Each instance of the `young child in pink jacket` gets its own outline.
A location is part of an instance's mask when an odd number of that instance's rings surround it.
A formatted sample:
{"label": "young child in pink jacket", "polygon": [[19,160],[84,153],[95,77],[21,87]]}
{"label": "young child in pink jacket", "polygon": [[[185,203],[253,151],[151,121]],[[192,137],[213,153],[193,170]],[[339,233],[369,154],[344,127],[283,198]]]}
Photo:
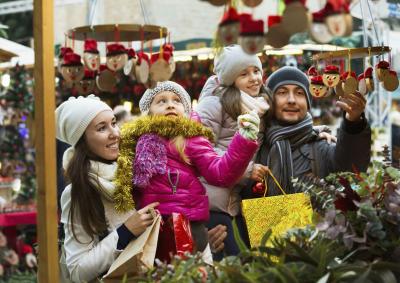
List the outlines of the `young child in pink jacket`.
{"label": "young child in pink jacket", "polygon": [[117,184],[119,191],[116,195],[119,205],[118,209],[124,211],[134,205],[130,194],[132,192],[137,210],[155,201],[160,203],[157,208],[164,217],[176,212],[184,214],[190,222],[194,241],[199,252],[203,251],[207,248],[208,240],[205,224],[209,217],[209,204],[205,188],[198,179],[201,175],[211,184],[224,187],[229,187],[236,183],[245,171],[257,148],[256,142],[260,119],[256,113],[252,112],[238,117],[238,131],[234,137],[225,154],[221,157],[215,152],[211,143],[213,136],[212,131],[196,121],[190,119],[191,107],[190,97],[183,87],[176,83],[168,81],[158,83],[154,89],[148,89],[144,94],[139,103],[140,111],[147,116],[127,124],[122,130],[121,154],[119,160],[119,168],[117,172]]}

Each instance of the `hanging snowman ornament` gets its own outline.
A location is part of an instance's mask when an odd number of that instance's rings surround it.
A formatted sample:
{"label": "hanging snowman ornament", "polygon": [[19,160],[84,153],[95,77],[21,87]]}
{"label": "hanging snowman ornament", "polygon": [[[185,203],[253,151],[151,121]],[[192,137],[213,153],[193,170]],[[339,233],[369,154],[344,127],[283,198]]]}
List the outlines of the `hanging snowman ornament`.
{"label": "hanging snowman ornament", "polygon": [[312,39],[318,43],[327,43],[333,40],[333,36],[329,31],[327,26],[325,22],[326,17],[325,10],[323,9],[319,11],[312,14],[312,20],[309,27],[309,33]]}
{"label": "hanging snowman ornament", "polygon": [[96,84],[99,90],[105,92],[111,92],[115,89],[114,88],[117,83],[117,79],[114,72],[108,69],[109,68],[105,65],[100,65],[100,72],[98,76],[96,78]]}
{"label": "hanging snowman ornament", "polygon": [[337,66],[333,65],[327,65],[324,70],[324,73],[322,77],[325,85],[330,88],[334,88],[340,81],[340,78],[339,69]]}
{"label": "hanging snowman ornament", "polygon": [[360,94],[365,95],[366,95],[368,91],[367,88],[365,77],[364,73],[360,74],[357,78],[358,82],[358,90]]}
{"label": "hanging snowman ornament", "polygon": [[355,72],[349,71],[342,74],[342,88],[345,95],[352,94],[353,94],[357,91],[358,87],[358,83],[357,78]]}
{"label": "hanging snowman ornament", "polygon": [[276,15],[269,15],[268,18],[267,22],[268,26],[268,31],[265,36],[266,44],[270,45],[276,48],[280,48],[288,44],[289,42],[290,36],[285,30],[283,25],[281,24],[282,20],[282,16]]}
{"label": "hanging snowman ornament", "polygon": [[72,48],[68,47],[61,47],[60,52],[58,57],[58,61],[57,68],[58,72],[61,73],[61,66],[62,66],[64,62],[64,58],[65,54],[69,53],[73,53],[73,52]]}
{"label": "hanging snowman ornament", "polygon": [[166,53],[170,53],[170,57],[168,61],[169,63],[170,69],[171,67],[171,71],[173,74],[176,68],[176,65],[173,54],[174,48],[174,47],[171,43],[167,43],[163,45],[163,51]]}
{"label": "hanging snowman ornament", "polygon": [[97,44],[96,40],[92,39],[86,39],[84,43],[84,50],[83,59],[85,67],[89,70],[94,71],[98,71],[100,67],[100,57],[99,52],[97,48]]}
{"label": "hanging snowman ornament", "polygon": [[95,80],[96,74],[95,72],[87,69],[85,69],[84,72],[84,76],[82,80],[78,83],[75,86],[79,94],[84,96],[90,94],[94,93],[96,84]]}
{"label": "hanging snowman ornament", "polygon": [[135,50],[132,48],[131,48],[127,50],[128,59],[124,67],[124,73],[126,76],[130,76],[133,79],[135,79],[135,67],[137,60],[137,58]]}
{"label": "hanging snowman ornament", "polygon": [[249,54],[256,54],[262,52],[264,48],[265,43],[264,30],[264,22],[261,20],[253,20],[250,15],[245,15],[243,18],[242,13],[240,20],[240,34],[238,40],[238,42],[241,46],[244,51]]}
{"label": "hanging snowman ornament", "polygon": [[285,8],[282,15],[282,25],[287,34],[292,35],[296,33],[306,31],[312,21],[312,17],[308,10],[305,6],[305,1],[293,0],[285,0]]}
{"label": "hanging snowman ornament", "polygon": [[324,83],[321,75],[319,75],[311,77],[309,89],[312,96],[317,99],[325,97],[329,95],[329,89]]}
{"label": "hanging snowman ornament", "polygon": [[389,73],[384,77],[383,86],[387,91],[394,91],[398,88],[399,84],[399,80],[396,72],[392,70],[389,70]]}
{"label": "hanging snowman ornament", "polygon": [[368,92],[373,92],[374,90],[373,70],[373,68],[372,67],[368,67],[364,72],[364,77],[366,85],[367,91]]}
{"label": "hanging snowman ornament", "polygon": [[375,66],[375,70],[377,78],[380,82],[383,82],[387,74],[388,76],[390,69],[389,71],[390,64],[386,61],[382,60]]}
{"label": "hanging snowman ornament", "polygon": [[142,51],[138,53],[138,59],[135,68],[135,72],[136,80],[140,83],[147,83],[147,82],[149,78],[150,60],[148,55]]}
{"label": "hanging snowman ornament", "polygon": [[128,59],[128,56],[125,48],[122,44],[116,43],[112,44],[107,45],[106,64],[109,70],[113,71],[114,72],[121,70],[125,65]]}
{"label": "hanging snowman ornament", "polygon": [[149,76],[151,81],[156,82],[166,81],[170,79],[171,78],[173,73],[172,72],[169,63],[169,59],[171,55],[171,53],[167,52],[163,52],[162,47],[159,53],[152,54],[151,59],[151,63],[149,71]]}
{"label": "hanging snowman ornament", "polygon": [[329,31],[332,35],[337,37],[350,36],[352,32],[353,28],[353,21],[352,16],[349,11],[349,5],[343,1],[333,0],[329,0],[324,9],[327,15],[325,21]]}
{"label": "hanging snowman ornament", "polygon": [[218,38],[221,42],[223,46],[226,46],[237,43],[240,30],[240,23],[239,16],[235,8],[231,7],[229,7],[229,9],[224,13],[223,17],[218,26]]}
{"label": "hanging snowman ornament", "polygon": [[71,52],[64,55],[62,67],[61,68],[61,74],[65,81],[69,84],[71,84],[79,82],[84,76],[84,67],[81,61],[81,56],[75,53]]}

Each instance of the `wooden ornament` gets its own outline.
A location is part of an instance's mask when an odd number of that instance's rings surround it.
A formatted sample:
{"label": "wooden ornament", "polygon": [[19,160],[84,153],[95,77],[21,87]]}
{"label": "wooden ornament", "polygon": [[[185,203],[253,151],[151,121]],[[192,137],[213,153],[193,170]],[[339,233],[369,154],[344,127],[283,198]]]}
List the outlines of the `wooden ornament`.
{"label": "wooden ornament", "polygon": [[128,55],[125,53],[120,53],[122,54],[111,55],[106,57],[106,64],[109,69],[114,72],[123,69],[128,59]]}
{"label": "wooden ornament", "polygon": [[103,67],[103,69],[100,73],[99,76],[96,77],[96,84],[99,90],[106,92],[112,92],[117,82],[117,77],[116,79],[115,73],[108,69]]}
{"label": "wooden ornament", "polygon": [[209,3],[215,6],[222,6],[226,4],[227,4],[228,0],[208,0]]}
{"label": "wooden ornament", "polygon": [[238,41],[239,44],[246,53],[251,54],[256,54],[263,51],[265,43],[265,37],[263,36],[239,36]]}
{"label": "wooden ornament", "polygon": [[234,23],[226,24],[218,27],[218,37],[221,42],[224,46],[226,46],[237,43],[240,31],[240,25],[239,21]]}
{"label": "wooden ornament", "polygon": [[78,82],[84,77],[84,69],[83,65],[79,65],[75,66],[61,66],[61,74],[64,79],[67,83],[71,83]]}
{"label": "wooden ornament", "polygon": [[135,79],[135,68],[137,60],[136,58],[132,58],[128,60],[125,65],[123,71],[125,75],[131,77],[133,79]]}
{"label": "wooden ornament", "polygon": [[75,85],[75,86],[77,90],[80,95],[86,95],[94,93],[95,89],[96,83],[95,79],[92,79],[88,80],[82,80],[76,84]]}
{"label": "wooden ornament", "polygon": [[334,87],[335,94],[340,97],[345,95],[344,90],[343,92],[342,81]]}
{"label": "wooden ornament", "polygon": [[388,74],[384,76],[383,87],[388,91],[394,91],[398,88],[399,84],[399,80],[395,71],[390,70]]}
{"label": "wooden ornament", "polygon": [[287,4],[282,16],[282,20],[281,24],[283,28],[288,35],[292,35],[296,33],[305,31],[309,27],[312,17],[305,7],[301,2],[293,2],[291,3]]}
{"label": "wooden ornament", "polygon": [[100,55],[95,53],[85,52],[84,53],[83,58],[84,64],[86,68],[92,71],[96,71],[99,70],[100,66]]}
{"label": "wooden ornament", "polygon": [[309,33],[312,39],[318,43],[327,43],[333,40],[333,36],[329,31],[327,26],[325,23],[313,22],[312,24],[311,22],[309,29]]}
{"label": "wooden ornament", "polygon": [[150,66],[149,73],[150,80],[153,81],[157,82],[161,81],[165,81],[169,80],[172,76],[172,72],[170,66],[168,62],[162,58],[160,58]]}
{"label": "wooden ornament", "polygon": [[262,2],[262,0],[242,0],[243,4],[249,7],[255,7],[261,4]]}
{"label": "wooden ornament", "polygon": [[336,14],[328,15],[325,20],[328,30],[333,36],[340,37],[347,36],[351,35],[353,23],[352,25],[352,18],[351,14],[347,14],[343,13],[341,14]]}
{"label": "wooden ornament", "polygon": [[374,90],[374,81],[372,76],[373,70],[373,68],[372,67],[368,67],[364,72],[364,76],[366,84],[367,90],[367,92],[373,92]]}
{"label": "wooden ornament", "polygon": [[350,72],[346,72],[342,84],[343,91],[345,95],[348,94],[352,94],[356,92],[358,86],[357,79],[354,77],[356,76],[354,72],[348,73]]}
{"label": "wooden ornament", "polygon": [[148,81],[149,77],[149,63],[145,60],[141,60],[140,64],[138,60],[138,62],[135,67],[135,74],[136,78],[139,83],[145,83]]}
{"label": "wooden ornament", "polygon": [[310,92],[313,97],[318,99],[326,97],[330,94],[329,92],[329,88],[323,83],[322,76],[318,75],[320,76],[315,76],[311,78],[309,89]]}
{"label": "wooden ornament", "polygon": [[365,74],[360,74],[357,79],[358,81],[358,90],[362,95],[366,95],[368,91],[365,78],[364,75]]}
{"label": "wooden ornament", "polygon": [[266,44],[268,44],[276,48],[280,48],[288,44],[289,43],[290,35],[285,32],[284,28],[279,24],[277,24],[270,27],[269,26],[268,32],[265,37],[266,37]]}
{"label": "wooden ornament", "polygon": [[339,67],[333,65],[329,65],[324,69],[324,73],[322,77],[323,81],[324,84],[328,87],[332,88],[336,86],[340,81]]}
{"label": "wooden ornament", "polygon": [[382,60],[375,66],[375,70],[377,78],[380,82],[383,82],[386,76],[387,75],[389,74],[389,70],[390,64],[386,61]]}

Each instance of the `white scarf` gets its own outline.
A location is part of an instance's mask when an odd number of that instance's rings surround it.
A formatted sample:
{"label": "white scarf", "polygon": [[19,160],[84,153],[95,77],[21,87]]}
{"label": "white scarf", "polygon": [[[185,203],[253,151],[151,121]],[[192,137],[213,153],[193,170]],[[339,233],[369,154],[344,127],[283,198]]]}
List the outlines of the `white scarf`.
{"label": "white scarf", "polygon": [[261,96],[253,97],[242,91],[240,91],[241,95],[241,106],[243,111],[245,112],[249,112],[255,109],[259,116],[260,117],[261,117],[267,112],[270,107],[268,103],[265,99],[265,98]]}
{"label": "white scarf", "polygon": [[[97,189],[103,197],[104,197],[109,201],[113,202],[114,201],[113,197],[115,189],[115,185],[112,181],[115,175],[117,167],[117,163],[113,162],[112,164],[108,164],[96,161],[90,161],[90,166],[89,173],[90,179],[94,180],[94,184]],[[75,151],[74,147],[70,147],[64,152],[63,159],[63,167],[65,171]]]}

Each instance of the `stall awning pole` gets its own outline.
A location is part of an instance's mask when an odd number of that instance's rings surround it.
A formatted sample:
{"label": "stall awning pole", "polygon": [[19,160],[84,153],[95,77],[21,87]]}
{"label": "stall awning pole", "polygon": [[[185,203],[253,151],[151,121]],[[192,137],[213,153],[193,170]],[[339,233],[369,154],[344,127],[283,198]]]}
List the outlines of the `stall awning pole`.
{"label": "stall awning pole", "polygon": [[37,227],[39,250],[39,270],[38,278],[40,283],[49,283],[58,282],[58,256],[57,241],[58,237],[57,232],[57,209],[56,166],[55,133],[55,118],[54,114],[55,106],[55,88],[54,65],[54,5],[53,0],[34,0],[34,48],[35,52],[34,81],[36,139],[35,143],[36,151],[36,171],[38,188],[37,195],[37,211],[38,209]]}

